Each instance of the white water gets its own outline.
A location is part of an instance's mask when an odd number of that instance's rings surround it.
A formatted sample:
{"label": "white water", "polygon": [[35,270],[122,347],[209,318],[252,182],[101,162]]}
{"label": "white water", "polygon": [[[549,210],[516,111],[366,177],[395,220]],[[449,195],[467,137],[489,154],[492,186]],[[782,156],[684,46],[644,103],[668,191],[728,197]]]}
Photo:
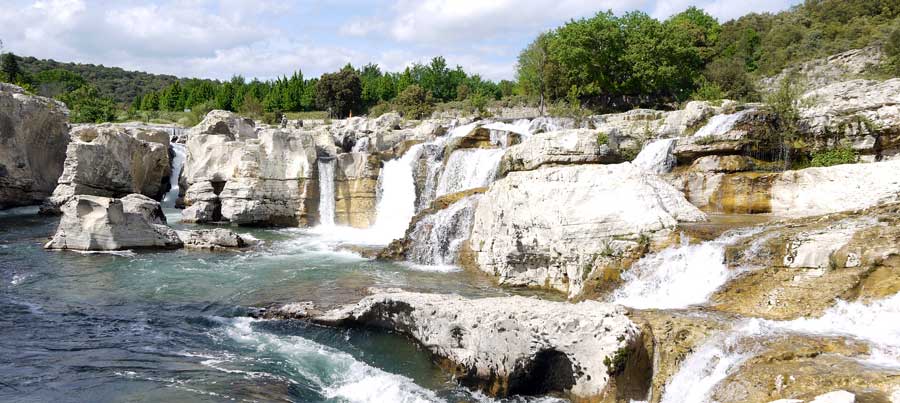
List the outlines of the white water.
{"label": "white water", "polygon": [[434,141],[424,145],[423,152],[426,155],[422,162],[425,164],[425,181],[416,211],[420,211],[428,208],[436,196],[437,187],[440,174],[443,167],[443,153],[446,142],[446,138],[439,138]]}
{"label": "white water", "polygon": [[388,373],[357,360],[345,352],[296,336],[281,336],[257,331],[252,328],[253,319],[245,318],[237,318],[226,328],[225,333],[230,339],[251,347],[262,353],[274,354],[284,359],[290,367],[305,379],[310,381],[319,392],[328,399],[352,402],[395,402],[402,403],[437,402],[441,401],[433,392],[415,384],[411,379],[399,375]]}
{"label": "white water", "polygon": [[505,148],[510,146],[509,141],[508,133],[513,133],[518,134],[523,140],[532,134],[530,130],[531,121],[526,119],[522,119],[512,122],[514,123],[495,122],[482,126],[490,131],[490,140],[492,144]]}
{"label": "white water", "polygon": [[403,236],[415,212],[415,204],[416,196],[413,171],[417,161],[422,151],[423,145],[419,144],[412,147],[400,158],[385,162],[379,177],[379,199],[376,208],[376,223],[370,230],[388,242]]}
{"label": "white water", "polygon": [[450,130],[448,136],[450,138],[454,138],[466,136],[480,124],[479,122],[474,122],[468,124],[455,127]]}
{"label": "white water", "polygon": [[678,309],[706,302],[711,295],[730,278],[735,274],[736,270],[730,269],[725,262],[725,247],[743,238],[761,232],[761,227],[728,232],[717,239],[696,244],[689,244],[684,237],[680,245],[667,248],[657,253],[644,256],[622,275],[625,282],[613,295],[612,302],[639,309]]}
{"label": "white water", "polygon": [[667,173],[671,171],[675,166],[676,162],[673,152],[677,139],[660,139],[652,142],[646,145],[631,163],[646,171],[658,174]]}
{"label": "white water", "polygon": [[696,132],[693,136],[698,138],[712,136],[721,136],[726,134],[734,128],[735,124],[739,122],[743,117],[753,110],[744,110],[733,114],[717,115],[713,116],[703,127]]}
{"label": "white water", "polygon": [[504,151],[503,149],[464,149],[454,151],[446,163],[437,186],[436,197],[469,189],[487,186],[494,180]]}
{"label": "white water", "polygon": [[839,301],[818,318],[804,318],[788,321],[775,321],[759,319],[749,319],[737,325],[731,332],[713,337],[704,343],[683,361],[678,371],[668,382],[663,395],[662,403],[679,403],[708,402],[712,391],[716,385],[740,367],[743,362],[757,353],[754,343],[744,339],[761,335],[769,338],[780,333],[796,333],[817,336],[844,336],[867,342],[871,347],[870,356],[865,361],[870,364],[900,368],[900,293],[884,299],[867,302],[851,302]]}
{"label": "white water", "polygon": [[174,157],[172,161],[172,171],[170,175],[170,189],[164,196],[162,202],[162,207],[170,208],[174,207],[178,198],[180,192],[179,181],[180,174],[183,168],[186,157],[186,146],[178,143],[171,143],[171,146],[174,152]]}
{"label": "white water", "polygon": [[475,207],[480,195],[473,195],[460,200],[448,207],[436,213],[425,217],[417,223],[410,236],[412,243],[407,253],[407,259],[412,262],[424,265],[443,266],[451,265],[456,263],[461,245],[470,235],[475,211]]}
{"label": "white water", "polygon": [[320,159],[317,163],[319,178],[319,219],[320,225],[327,226],[334,226],[334,221],[335,209],[334,176],[335,162],[333,159],[325,161]]}

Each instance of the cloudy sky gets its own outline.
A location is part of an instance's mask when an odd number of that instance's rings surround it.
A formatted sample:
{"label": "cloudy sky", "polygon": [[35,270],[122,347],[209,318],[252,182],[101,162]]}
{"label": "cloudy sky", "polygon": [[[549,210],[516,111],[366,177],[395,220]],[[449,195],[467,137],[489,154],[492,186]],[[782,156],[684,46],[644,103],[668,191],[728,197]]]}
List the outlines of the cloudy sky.
{"label": "cloudy sky", "polygon": [[413,62],[426,60],[443,54],[451,65],[458,65],[492,79],[513,78],[516,54],[539,33],[557,26],[570,19],[592,15],[598,11],[610,9],[617,13],[638,9],[662,19],[693,5],[701,7],[722,22],[750,12],[781,11],[801,0],[366,0],[160,0],[146,1],[118,0],[0,0],[0,35],[5,51],[42,58],[98,64],[182,76],[226,79],[235,73],[250,77],[269,78],[301,69],[307,77],[332,71],[349,62],[359,65],[372,61],[393,72]]}

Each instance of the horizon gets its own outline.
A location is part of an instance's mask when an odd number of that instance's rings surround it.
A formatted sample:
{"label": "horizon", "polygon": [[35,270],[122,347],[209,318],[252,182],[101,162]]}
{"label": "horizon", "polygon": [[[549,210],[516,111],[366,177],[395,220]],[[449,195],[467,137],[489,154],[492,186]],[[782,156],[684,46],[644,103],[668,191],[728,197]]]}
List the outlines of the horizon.
{"label": "horizon", "polygon": [[[372,2],[346,0],[292,1],[197,0],[189,2],[162,0],[148,2],[95,0],[13,0],[13,6],[0,10],[0,35],[4,52],[67,63],[90,64],[185,78],[224,80],[236,75],[251,79],[269,80],[301,70],[306,78],[337,70],[348,63],[356,67],[375,62],[384,71],[400,71],[415,63],[427,63],[432,57],[444,56],[449,66],[462,66],[466,71],[494,81],[513,79],[517,55],[533,38],[570,20],[591,16],[609,9],[618,15],[630,11],[641,11],[661,20],[695,5],[722,22],[753,12],[779,12],[799,4],[801,0],[748,2],[728,0],[623,0],[519,1],[505,0],[496,2],[379,0]],[[501,18],[515,13],[518,19]],[[120,38],[113,43],[107,39],[113,36]],[[159,22],[148,27],[147,20]]]}

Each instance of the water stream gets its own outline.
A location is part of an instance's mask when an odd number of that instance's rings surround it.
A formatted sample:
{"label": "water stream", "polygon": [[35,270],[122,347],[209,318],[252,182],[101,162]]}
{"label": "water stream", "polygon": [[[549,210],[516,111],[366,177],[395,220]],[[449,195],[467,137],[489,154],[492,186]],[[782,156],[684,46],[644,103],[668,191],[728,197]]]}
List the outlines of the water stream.
{"label": "water stream", "polygon": [[185,144],[171,143],[171,145],[174,155],[171,163],[172,169],[169,180],[170,182],[170,189],[164,196],[162,202],[163,207],[171,208],[174,207],[180,194],[179,178],[185,162],[187,150]]}
{"label": "water stream", "polygon": [[319,196],[319,224],[325,226],[333,226],[335,222],[335,195],[334,191],[335,181],[334,177],[335,163],[335,159],[322,159],[320,158],[317,163],[318,172]]}

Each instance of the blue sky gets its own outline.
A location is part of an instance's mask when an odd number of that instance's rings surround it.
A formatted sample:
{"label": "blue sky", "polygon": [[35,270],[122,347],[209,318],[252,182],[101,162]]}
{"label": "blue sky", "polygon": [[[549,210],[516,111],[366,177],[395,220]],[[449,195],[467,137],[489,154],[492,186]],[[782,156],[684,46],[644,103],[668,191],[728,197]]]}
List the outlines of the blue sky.
{"label": "blue sky", "polygon": [[437,55],[444,55],[450,63],[495,80],[514,77],[516,54],[540,32],[556,27],[570,19],[593,15],[598,11],[610,9],[617,13],[639,9],[657,18],[665,18],[695,4],[723,22],[750,12],[781,11],[801,0],[395,0],[304,0],[284,1],[262,0],[155,0],[151,1],[111,0],[0,0],[0,37],[6,51],[43,58],[98,64],[182,76],[226,79],[235,73],[248,77],[271,78],[301,69],[306,77],[332,71],[349,62],[357,66],[372,61],[388,70],[397,71],[414,62],[423,62]]}

